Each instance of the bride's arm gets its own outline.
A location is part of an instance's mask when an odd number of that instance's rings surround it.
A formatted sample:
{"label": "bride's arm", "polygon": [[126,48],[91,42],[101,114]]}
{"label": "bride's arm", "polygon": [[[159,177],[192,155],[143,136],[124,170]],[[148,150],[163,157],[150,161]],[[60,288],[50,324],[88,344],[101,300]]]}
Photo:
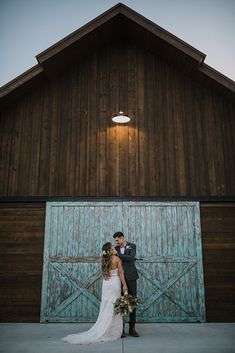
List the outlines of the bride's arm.
{"label": "bride's arm", "polygon": [[122,266],[122,261],[119,257],[118,259],[118,268],[119,276],[123,286],[123,291],[124,293],[128,290],[124,275],[124,274]]}

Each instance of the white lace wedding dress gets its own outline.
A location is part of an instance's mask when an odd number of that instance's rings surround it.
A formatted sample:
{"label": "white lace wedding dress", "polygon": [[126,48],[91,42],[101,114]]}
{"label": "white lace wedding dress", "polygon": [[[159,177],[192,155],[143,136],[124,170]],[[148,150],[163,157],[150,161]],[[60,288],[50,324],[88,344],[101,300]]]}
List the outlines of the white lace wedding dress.
{"label": "white lace wedding dress", "polygon": [[102,284],[102,292],[100,308],[97,320],[93,326],[87,331],[81,332],[74,334],[70,334],[62,338],[63,341],[68,342],[72,344],[83,344],[100,343],[109,341],[113,341],[121,337],[123,328],[123,316],[119,314],[115,314],[113,304],[117,298],[119,298],[121,294],[121,283],[117,268],[110,271],[111,277],[108,281],[103,279]]}

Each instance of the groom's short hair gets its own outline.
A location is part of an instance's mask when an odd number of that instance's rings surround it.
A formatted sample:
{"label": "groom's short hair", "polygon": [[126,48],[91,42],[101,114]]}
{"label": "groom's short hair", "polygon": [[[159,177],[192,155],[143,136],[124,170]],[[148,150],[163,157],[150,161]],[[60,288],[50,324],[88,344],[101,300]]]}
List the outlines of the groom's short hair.
{"label": "groom's short hair", "polygon": [[124,237],[124,234],[121,232],[116,232],[113,236],[114,240],[116,237],[121,238],[119,237]]}

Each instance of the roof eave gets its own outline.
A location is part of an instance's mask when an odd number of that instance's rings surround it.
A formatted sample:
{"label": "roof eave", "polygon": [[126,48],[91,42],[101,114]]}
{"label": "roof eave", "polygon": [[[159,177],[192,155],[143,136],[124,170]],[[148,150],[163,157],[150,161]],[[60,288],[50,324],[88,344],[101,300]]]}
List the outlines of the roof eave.
{"label": "roof eave", "polygon": [[208,65],[204,63],[199,67],[199,72],[200,72],[207,76],[211,79],[215,81],[219,84],[223,86],[231,91],[235,93],[235,82],[229,78],[213,68]]}
{"label": "roof eave", "polygon": [[31,80],[40,75],[44,70],[42,66],[38,64],[35,65],[9,82],[0,88],[0,99],[4,97],[13,91],[26,83]]}

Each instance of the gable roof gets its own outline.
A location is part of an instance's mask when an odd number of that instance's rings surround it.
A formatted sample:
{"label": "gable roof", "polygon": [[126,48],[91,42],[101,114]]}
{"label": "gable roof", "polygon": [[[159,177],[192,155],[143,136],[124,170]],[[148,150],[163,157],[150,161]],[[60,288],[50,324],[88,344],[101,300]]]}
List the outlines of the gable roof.
{"label": "gable roof", "polygon": [[36,57],[39,63],[42,64],[53,56],[57,54],[83,37],[92,31],[120,14],[124,16],[128,19],[138,24],[147,30],[165,41],[176,48],[180,49],[183,52],[191,57],[199,63],[203,61],[206,55],[196,49],[164,29],[160,27],[148,19],[143,16],[132,9],[121,3],[117,4],[102,14],[86,24],[63,39],[50,47],[38,55]]}
{"label": "gable roof", "polygon": [[125,39],[127,37],[140,42],[145,47],[150,50],[157,50],[165,58],[170,61],[173,56],[175,64],[185,68],[184,70],[192,72],[201,79],[223,91],[231,97],[235,99],[235,82],[204,63],[206,55],[135,11],[121,3],[119,3],[114,6],[50,47],[36,56],[38,64],[34,66],[5,85],[0,88],[0,95],[1,101],[12,96],[17,96],[31,85],[44,80],[48,76],[60,71],[76,58],[86,54],[100,41],[102,41],[102,45],[117,38]]}

